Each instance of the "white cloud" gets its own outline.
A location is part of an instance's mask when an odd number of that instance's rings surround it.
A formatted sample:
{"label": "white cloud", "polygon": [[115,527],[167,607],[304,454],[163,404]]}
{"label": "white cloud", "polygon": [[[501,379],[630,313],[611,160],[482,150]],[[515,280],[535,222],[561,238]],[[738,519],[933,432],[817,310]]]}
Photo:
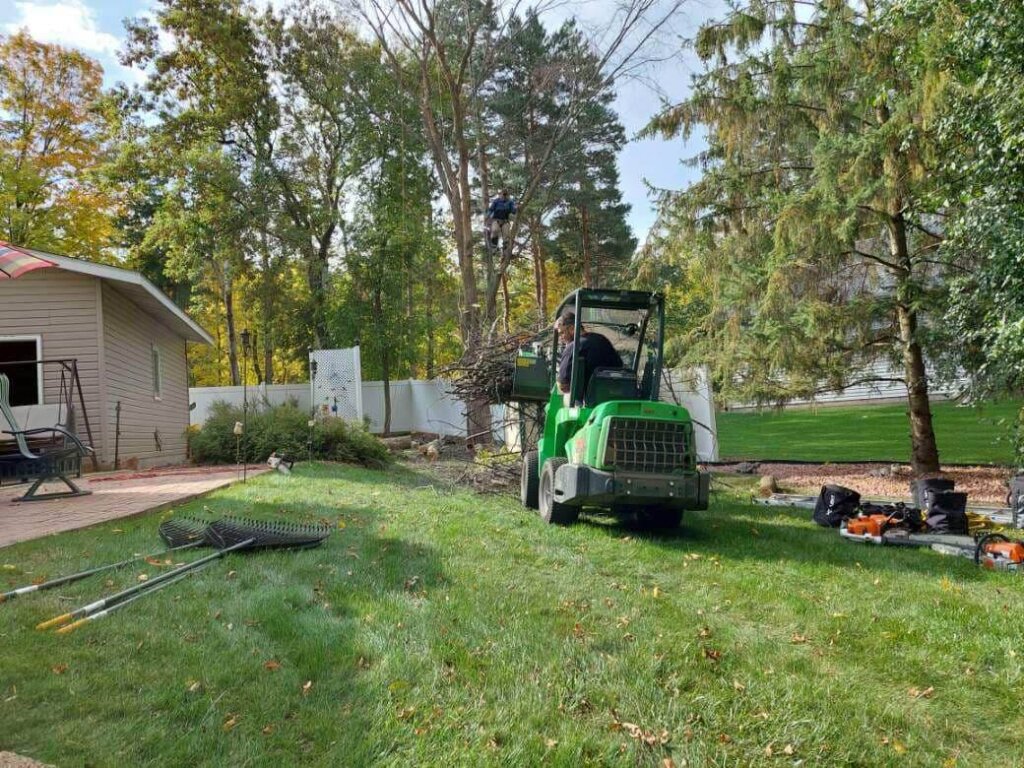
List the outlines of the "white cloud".
{"label": "white cloud", "polygon": [[12,34],[24,28],[37,40],[59,44],[80,49],[90,53],[115,56],[121,41],[115,36],[99,29],[92,9],[80,0],[59,0],[51,3],[24,1],[14,3],[18,13],[16,20],[5,25],[5,31]]}

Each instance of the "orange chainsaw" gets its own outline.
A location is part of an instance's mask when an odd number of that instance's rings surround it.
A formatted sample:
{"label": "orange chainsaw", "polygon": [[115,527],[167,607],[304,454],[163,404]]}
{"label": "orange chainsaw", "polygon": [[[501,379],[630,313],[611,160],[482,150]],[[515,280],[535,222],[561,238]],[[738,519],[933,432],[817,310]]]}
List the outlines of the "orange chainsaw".
{"label": "orange chainsaw", "polygon": [[870,514],[848,519],[840,528],[840,535],[853,540],[878,544],[883,544],[883,535],[893,522],[893,515],[877,514]]}
{"label": "orange chainsaw", "polygon": [[996,533],[990,533],[979,538],[975,548],[974,559],[976,564],[988,569],[1013,571],[1024,570],[1024,542],[1011,539],[1002,534]]}
{"label": "orange chainsaw", "polygon": [[919,512],[898,503],[894,506],[862,505],[860,515],[847,519],[840,527],[840,535],[855,541],[878,544],[886,543],[884,534],[896,528],[909,533],[915,531],[920,527]]}

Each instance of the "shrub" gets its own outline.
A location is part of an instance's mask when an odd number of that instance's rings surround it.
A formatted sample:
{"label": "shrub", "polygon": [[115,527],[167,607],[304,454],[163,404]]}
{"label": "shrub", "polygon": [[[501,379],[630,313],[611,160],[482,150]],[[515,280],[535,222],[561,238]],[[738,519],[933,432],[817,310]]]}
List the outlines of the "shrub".
{"label": "shrub", "polygon": [[190,433],[191,456],[196,463],[233,463],[242,458],[238,451],[243,451],[247,462],[262,462],[274,451],[300,458],[308,456],[311,441],[313,458],[343,462],[378,468],[387,464],[389,459],[387,448],[364,427],[337,419],[320,420],[311,430],[308,424],[308,415],[290,403],[248,413],[245,437],[239,442],[233,432],[235,423],[243,421],[242,408],[219,401],[213,404],[208,418],[201,428]]}

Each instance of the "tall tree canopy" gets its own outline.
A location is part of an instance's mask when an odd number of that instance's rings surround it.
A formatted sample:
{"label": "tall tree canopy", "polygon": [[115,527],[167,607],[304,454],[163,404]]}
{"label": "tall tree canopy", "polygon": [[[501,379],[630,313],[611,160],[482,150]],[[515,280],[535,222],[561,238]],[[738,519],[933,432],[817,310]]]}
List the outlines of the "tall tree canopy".
{"label": "tall tree canopy", "polygon": [[689,339],[689,356],[712,361],[719,386],[727,396],[773,402],[875,380],[867,371],[880,355],[891,357],[907,388],[913,465],[917,473],[937,472],[939,461],[932,424],[924,347],[937,331],[936,312],[943,305],[948,273],[957,267],[936,249],[942,238],[942,208],[935,194],[942,187],[943,167],[936,160],[933,137],[924,126],[925,87],[898,59],[902,31],[888,24],[886,4],[815,0],[809,3],[755,0],[742,4],[721,21],[703,26],[694,44],[707,69],[695,78],[692,97],[657,117],[651,128],[673,137],[706,126],[709,148],[699,159],[705,173],[695,185],[667,200],[665,212],[673,233],[666,243],[687,242],[686,252],[708,274],[708,309]]}
{"label": "tall tree canopy", "polygon": [[117,199],[104,183],[103,168],[110,158],[119,123],[118,100],[102,89],[102,70],[98,63],[78,51],[33,40],[25,31],[0,39],[0,237],[13,243],[107,260],[114,233],[113,220],[118,211]]}

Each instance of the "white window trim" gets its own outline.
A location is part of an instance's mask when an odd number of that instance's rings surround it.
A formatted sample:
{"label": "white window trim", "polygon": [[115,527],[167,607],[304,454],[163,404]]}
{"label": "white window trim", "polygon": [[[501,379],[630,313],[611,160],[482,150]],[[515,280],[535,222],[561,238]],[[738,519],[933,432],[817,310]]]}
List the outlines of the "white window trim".
{"label": "white window trim", "polygon": [[[158,402],[162,401],[163,379],[162,353],[158,345],[151,343],[151,373],[154,374],[153,387],[153,399]],[[155,354],[155,370],[152,369]]]}
{"label": "white window trim", "polygon": [[[41,334],[26,334],[24,335],[0,335],[0,343],[5,342],[15,342],[34,341],[36,345],[36,360],[42,360],[42,338]],[[38,405],[44,405],[44,373],[42,366],[38,366],[37,393]]]}

